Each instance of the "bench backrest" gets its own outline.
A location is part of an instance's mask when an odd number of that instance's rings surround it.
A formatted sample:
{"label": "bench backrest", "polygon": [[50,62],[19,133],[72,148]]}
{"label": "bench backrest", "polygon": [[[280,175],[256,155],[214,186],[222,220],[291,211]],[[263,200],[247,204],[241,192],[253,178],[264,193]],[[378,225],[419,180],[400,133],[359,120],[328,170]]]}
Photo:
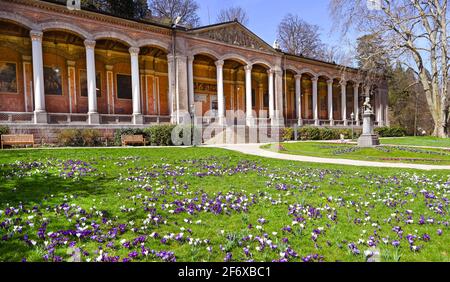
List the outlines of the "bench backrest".
{"label": "bench backrest", "polygon": [[142,135],[123,135],[122,137],[122,141],[133,142],[143,142],[144,140],[144,136]]}
{"label": "bench backrest", "polygon": [[34,137],[33,135],[23,134],[19,134],[15,135],[1,135],[1,141],[4,142],[17,142],[15,143],[24,142],[33,142],[34,144]]}

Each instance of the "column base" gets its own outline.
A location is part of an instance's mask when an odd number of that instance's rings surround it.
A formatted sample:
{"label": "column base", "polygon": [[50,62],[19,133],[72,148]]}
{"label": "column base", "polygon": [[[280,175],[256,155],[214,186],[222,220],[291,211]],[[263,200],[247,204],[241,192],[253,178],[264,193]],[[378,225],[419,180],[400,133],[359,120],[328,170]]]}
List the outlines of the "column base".
{"label": "column base", "polygon": [[271,126],[276,127],[284,127],[284,119],[282,118],[276,117],[272,119],[271,120]]}
{"label": "column base", "polygon": [[136,125],[140,125],[144,123],[144,119],[142,115],[143,114],[133,114],[132,121],[133,124]]}
{"label": "column base", "polygon": [[344,126],[348,126],[348,120],[344,120]]}
{"label": "column base", "polygon": [[100,118],[99,114],[95,112],[90,112],[92,113],[88,113],[88,124],[100,124]]}
{"label": "column base", "polygon": [[314,124],[316,126],[320,126],[320,121],[317,119],[315,119]]}
{"label": "column base", "polygon": [[217,124],[221,126],[226,126],[226,119],[223,115],[222,117],[218,117],[217,120]]}
{"label": "column base", "polygon": [[47,114],[45,111],[35,111],[34,114],[34,123],[37,124],[46,124],[48,123],[48,119]]}
{"label": "column base", "polygon": [[246,125],[250,127],[254,127],[256,125],[255,123],[255,119],[252,117],[248,117],[247,115],[246,120]]}
{"label": "column base", "polygon": [[332,118],[330,121],[330,126],[334,126],[334,120]]}
{"label": "column base", "polygon": [[298,126],[303,126],[303,120],[302,119],[298,119]]}

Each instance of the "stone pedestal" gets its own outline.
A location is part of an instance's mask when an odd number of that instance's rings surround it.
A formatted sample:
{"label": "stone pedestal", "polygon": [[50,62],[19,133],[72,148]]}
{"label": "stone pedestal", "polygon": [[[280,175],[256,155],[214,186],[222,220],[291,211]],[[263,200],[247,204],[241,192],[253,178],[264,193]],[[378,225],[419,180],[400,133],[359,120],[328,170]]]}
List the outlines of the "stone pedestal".
{"label": "stone pedestal", "polygon": [[88,113],[88,124],[99,124],[100,122],[100,117],[98,113],[92,112],[93,113]]}
{"label": "stone pedestal", "polygon": [[378,137],[374,132],[374,125],[373,121],[374,117],[374,113],[371,111],[365,111],[363,115],[363,131],[361,136],[359,137],[358,142],[358,146],[361,147],[372,147],[380,145],[380,142]]}
{"label": "stone pedestal", "polygon": [[35,111],[34,114],[34,123],[37,124],[47,124],[47,113],[44,111]]}
{"label": "stone pedestal", "polygon": [[140,125],[144,123],[144,119],[142,115],[140,114],[133,114],[132,121],[134,125]]}

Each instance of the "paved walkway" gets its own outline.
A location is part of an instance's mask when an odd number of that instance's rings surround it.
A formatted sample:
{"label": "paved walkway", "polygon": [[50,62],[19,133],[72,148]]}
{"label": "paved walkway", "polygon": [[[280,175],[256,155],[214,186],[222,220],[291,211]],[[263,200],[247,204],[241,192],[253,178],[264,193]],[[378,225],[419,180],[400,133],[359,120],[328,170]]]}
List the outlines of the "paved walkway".
{"label": "paved walkway", "polygon": [[328,164],[347,165],[369,167],[401,168],[417,169],[422,170],[450,170],[450,165],[433,165],[417,164],[399,163],[377,162],[343,159],[325,158],[305,156],[286,154],[269,151],[260,148],[263,144],[222,144],[218,145],[208,145],[204,147],[211,147],[227,149],[240,152],[246,154],[269,158],[298,161],[302,162],[321,163]]}

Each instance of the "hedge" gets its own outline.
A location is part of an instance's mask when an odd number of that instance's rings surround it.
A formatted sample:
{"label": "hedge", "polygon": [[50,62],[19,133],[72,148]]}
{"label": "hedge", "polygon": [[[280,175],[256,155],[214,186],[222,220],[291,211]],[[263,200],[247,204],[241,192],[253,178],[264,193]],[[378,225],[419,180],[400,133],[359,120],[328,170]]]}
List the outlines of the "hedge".
{"label": "hedge", "polygon": [[401,137],[406,136],[406,130],[405,128],[396,126],[392,127],[384,126],[386,127],[381,127],[375,128],[375,132],[381,137]]}
{"label": "hedge", "polygon": [[[301,127],[297,129],[297,140],[335,140],[340,139],[342,133],[345,139],[352,139],[352,130],[347,128],[335,128],[304,126],[306,127]],[[282,130],[281,135],[283,141],[288,141],[294,139],[294,130],[291,128],[286,128]],[[353,137],[356,138],[362,133],[358,128],[353,131]]]}
{"label": "hedge", "polygon": [[101,145],[101,134],[98,130],[94,129],[64,129],[59,132],[57,137],[59,145],[63,146],[76,147],[82,147],[87,146],[92,147]]}

